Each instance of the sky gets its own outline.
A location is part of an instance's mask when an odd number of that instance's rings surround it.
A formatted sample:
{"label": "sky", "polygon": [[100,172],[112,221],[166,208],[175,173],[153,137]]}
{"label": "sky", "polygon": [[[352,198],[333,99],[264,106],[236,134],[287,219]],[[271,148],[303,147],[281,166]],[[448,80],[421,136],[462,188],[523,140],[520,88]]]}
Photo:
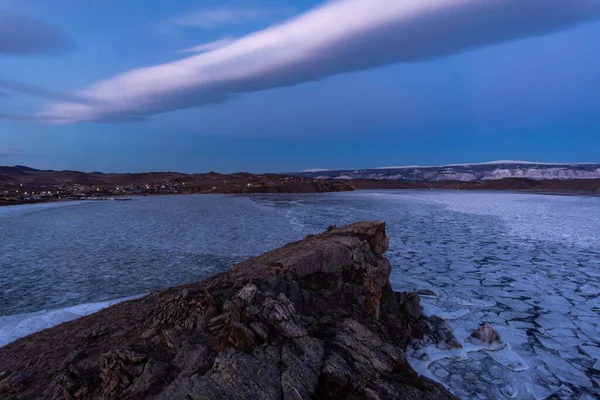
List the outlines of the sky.
{"label": "sky", "polygon": [[550,162],[600,162],[600,50],[600,0],[235,0],[127,0],[0,0],[0,165],[25,165],[38,168],[113,172],[170,171],[193,172],[291,172],[314,168],[338,169],[380,167],[392,165],[436,165],[510,159]]}

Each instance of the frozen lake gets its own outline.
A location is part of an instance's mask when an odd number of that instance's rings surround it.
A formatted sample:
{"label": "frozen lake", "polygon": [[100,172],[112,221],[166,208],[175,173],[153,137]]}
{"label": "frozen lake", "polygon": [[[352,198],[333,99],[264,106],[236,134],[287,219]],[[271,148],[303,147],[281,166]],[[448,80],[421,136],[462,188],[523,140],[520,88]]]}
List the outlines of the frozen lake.
{"label": "frozen lake", "polygon": [[[197,280],[226,269],[229,265],[322,230],[331,224],[340,225],[366,219],[387,220],[390,239],[389,257],[393,266],[392,283],[396,290],[431,289],[440,297],[423,299],[425,311],[449,319],[465,349],[450,352],[426,348],[410,354],[416,370],[441,382],[462,398],[498,399],[513,396],[523,399],[564,398],[599,398],[600,389],[600,197],[535,195],[518,193],[434,191],[361,191],[326,195],[218,196],[205,195],[137,198],[130,202],[58,203],[0,208],[0,346],[21,336],[105,307],[115,300]],[[482,322],[491,323],[509,346],[499,351],[482,351],[463,342]]]}

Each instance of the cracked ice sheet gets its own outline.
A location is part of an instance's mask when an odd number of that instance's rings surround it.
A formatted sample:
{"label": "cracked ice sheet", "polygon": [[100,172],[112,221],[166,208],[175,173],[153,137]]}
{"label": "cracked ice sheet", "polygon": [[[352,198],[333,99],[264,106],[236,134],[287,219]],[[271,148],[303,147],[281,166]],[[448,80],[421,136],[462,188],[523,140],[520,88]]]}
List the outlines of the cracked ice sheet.
{"label": "cracked ice sheet", "polygon": [[[425,365],[436,380],[441,381],[462,398],[475,398],[483,392],[490,398],[506,398],[497,389],[512,382],[523,399],[544,398],[552,394],[564,398],[586,395],[599,397],[598,387],[588,387],[594,365],[600,369],[600,362],[577,348],[582,344],[598,342],[600,331],[599,299],[594,295],[600,287],[600,203],[599,198],[545,196],[512,194],[463,194],[437,192],[432,194],[414,193],[410,195],[426,202],[429,197],[447,205],[446,214],[435,209],[406,227],[406,219],[402,219],[401,232],[415,228],[415,238],[407,237],[402,246],[395,247],[393,232],[390,232],[390,248],[395,248],[395,257],[390,257],[395,274],[409,276],[436,287],[439,301],[422,300],[426,311],[449,315],[457,331],[463,329],[467,336],[483,322],[490,322],[527,365],[538,367],[516,373],[502,365],[503,376],[490,378],[485,392],[476,373],[470,378],[467,373],[478,363],[487,368],[500,365],[485,352],[468,352],[469,358],[459,362],[450,359],[435,361]],[[535,347],[544,347],[548,354],[563,357],[562,371],[568,369],[571,373],[552,374],[553,366],[540,361],[535,351]],[[412,259],[404,258],[402,249],[411,250]],[[460,316],[455,312],[467,308],[470,313]],[[540,216],[545,222],[543,226],[536,224]],[[449,361],[438,374],[442,361]],[[538,340],[538,335],[546,342],[547,348]],[[393,222],[388,221],[388,229],[393,229]],[[571,233],[567,238],[561,231]],[[575,383],[567,381],[575,376]],[[399,284],[395,290],[403,290]]]}

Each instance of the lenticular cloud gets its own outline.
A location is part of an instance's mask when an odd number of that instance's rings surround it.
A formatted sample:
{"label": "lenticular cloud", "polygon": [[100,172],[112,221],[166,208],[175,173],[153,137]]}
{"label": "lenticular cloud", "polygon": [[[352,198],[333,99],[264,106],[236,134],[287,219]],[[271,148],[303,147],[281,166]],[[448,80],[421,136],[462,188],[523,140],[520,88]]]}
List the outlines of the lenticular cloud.
{"label": "lenticular cloud", "polygon": [[600,0],[336,0],[280,24],[241,38],[214,50],[170,63],[130,71],[94,85],[78,94],[93,101],[58,103],[38,117],[57,122],[137,120],[154,114],[227,100],[231,96],[321,79],[333,75],[395,63],[432,59],[521,38],[543,35],[600,17]]}

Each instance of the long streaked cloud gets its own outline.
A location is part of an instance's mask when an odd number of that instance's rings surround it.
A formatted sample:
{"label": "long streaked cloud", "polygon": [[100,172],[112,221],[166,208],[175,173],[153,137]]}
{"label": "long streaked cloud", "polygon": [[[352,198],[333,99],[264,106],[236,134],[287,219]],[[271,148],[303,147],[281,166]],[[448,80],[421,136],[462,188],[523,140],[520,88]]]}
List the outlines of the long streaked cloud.
{"label": "long streaked cloud", "polygon": [[230,44],[235,40],[231,37],[223,37],[223,38],[196,46],[195,46],[178,51],[181,53],[201,53],[218,49]]}
{"label": "long streaked cloud", "polygon": [[281,9],[268,9],[260,8],[234,7],[223,7],[201,10],[185,14],[171,19],[168,23],[172,26],[192,28],[210,29],[229,24],[258,20],[276,17],[280,17],[282,13],[288,11]]}
{"label": "long streaked cloud", "polygon": [[427,60],[518,39],[548,34],[600,17],[600,0],[431,0],[411,1],[389,0],[336,0],[281,24],[243,37],[221,48],[174,62],[130,71],[94,85],[80,93],[82,97],[96,100],[96,104],[83,104],[75,102],[60,102],[38,116],[58,122],[131,120],[169,111],[224,101],[236,95],[317,80],[330,76],[395,63]]}
{"label": "long streaked cloud", "polygon": [[70,40],[57,29],[43,22],[27,16],[12,12],[0,11],[0,54],[21,55],[26,55],[64,51],[73,46]]}
{"label": "long streaked cloud", "polygon": [[[43,98],[48,100],[64,102],[71,102],[81,104],[92,104],[96,101],[91,98],[87,98],[77,94],[65,93],[18,81],[8,78],[0,76],[0,89],[7,92],[14,92],[36,97]],[[3,94],[0,91],[0,96]]]}

